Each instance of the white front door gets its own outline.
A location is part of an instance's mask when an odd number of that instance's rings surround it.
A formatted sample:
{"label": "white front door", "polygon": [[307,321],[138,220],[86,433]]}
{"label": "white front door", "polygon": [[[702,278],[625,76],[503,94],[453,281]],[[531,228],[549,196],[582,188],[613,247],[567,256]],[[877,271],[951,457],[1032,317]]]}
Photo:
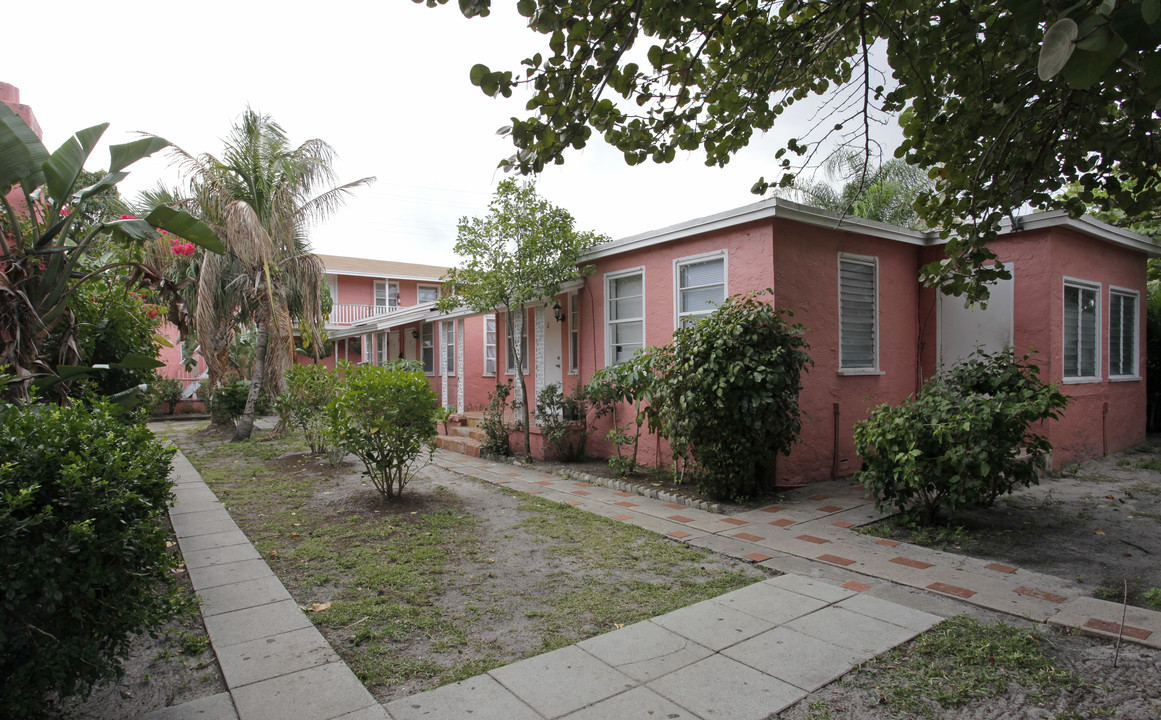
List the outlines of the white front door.
{"label": "white front door", "polygon": [[417,332],[415,328],[406,328],[404,331],[404,357],[406,360],[417,361],[418,357],[416,353],[416,341],[415,333]]}
{"label": "white front door", "polygon": [[562,330],[564,325],[557,321],[551,308],[546,308],[544,312],[545,320],[544,355],[545,382],[544,386],[555,384],[562,387],[563,373]]}
{"label": "white front door", "polygon": [[389,363],[399,359],[401,350],[400,343],[400,332],[397,330],[391,330],[388,335],[389,340],[388,345],[388,353],[387,362]]}

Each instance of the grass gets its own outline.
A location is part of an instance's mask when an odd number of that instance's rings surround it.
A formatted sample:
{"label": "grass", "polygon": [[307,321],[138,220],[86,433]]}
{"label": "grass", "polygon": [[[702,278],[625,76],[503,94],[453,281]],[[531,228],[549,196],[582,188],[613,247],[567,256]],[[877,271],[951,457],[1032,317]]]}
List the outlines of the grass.
{"label": "grass", "polygon": [[893,516],[866,526],[855,528],[856,532],[867,535],[903,541],[947,552],[968,552],[980,549],[983,543],[980,530],[973,531],[960,524],[953,522],[945,522],[932,525],[925,525],[909,521],[903,516]]}
{"label": "grass", "polygon": [[857,686],[876,690],[881,703],[895,716],[906,713],[912,716],[937,717],[939,712],[1006,693],[1010,686],[1018,686],[1034,698],[1051,694],[1080,683],[1072,673],[1056,668],[1046,649],[1050,637],[1039,631],[1018,628],[1004,623],[985,624],[973,618],[961,616],[946,621],[907,644],[871,661],[848,680]]}

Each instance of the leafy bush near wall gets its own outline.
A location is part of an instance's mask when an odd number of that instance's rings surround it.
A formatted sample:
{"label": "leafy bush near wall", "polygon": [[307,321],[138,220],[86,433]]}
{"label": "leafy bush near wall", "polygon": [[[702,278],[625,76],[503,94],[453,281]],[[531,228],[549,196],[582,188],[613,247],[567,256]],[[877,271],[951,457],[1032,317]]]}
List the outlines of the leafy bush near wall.
{"label": "leafy bush near wall", "polygon": [[[671,348],[646,347],[626,361],[600,369],[594,373],[586,391],[596,419],[608,414],[612,416],[613,426],[607,437],[616,454],[608,459],[609,468],[624,476],[636,470],[640,437],[646,422],[653,431],[659,431],[661,423],[652,400],[672,361]],[[626,422],[620,422],[618,407],[622,403],[632,404],[633,417]],[[628,455],[622,450],[630,447]]]}
{"label": "leafy bush near wall", "polygon": [[1042,457],[1052,449],[1047,439],[1031,430],[1034,423],[1058,416],[1068,400],[1055,386],[1042,383],[1037,366],[1031,363],[1031,355],[1017,357],[1011,352],[979,353],[927,382],[917,397],[911,397],[896,406],[883,405],[873,409],[866,420],[856,425],[854,442],[867,467],[856,477],[876,497],[879,508],[908,512],[921,520],[934,521],[942,509],[948,511],[969,503],[992,503],[998,496],[1037,482],[1037,467]]}
{"label": "leafy bush near wall", "polygon": [[278,399],[277,409],[289,424],[302,430],[313,454],[327,454],[327,430],[329,422],[327,407],[339,394],[343,376],[351,371],[349,363],[341,362],[334,372],[323,365],[311,364],[294,364],[288,368],[285,376],[287,389]]}
{"label": "leafy bush near wall", "polygon": [[425,451],[429,458],[434,454],[436,406],[438,398],[424,375],[403,364],[384,366],[358,366],[347,378],[339,395],[328,406],[331,438],[343,449],[354,454],[363,461],[367,474],[378,491],[386,499],[398,497],[418,469],[416,462]]}
{"label": "leafy bush near wall", "polygon": [[[217,422],[236,420],[244,412],[246,400],[249,393],[250,381],[241,379],[233,379],[220,387],[213,392],[210,406],[211,414]],[[260,416],[270,411],[270,402],[263,396],[258,397],[255,412]]]}
{"label": "leafy bush near wall", "polygon": [[155,395],[158,402],[166,404],[168,413],[171,415],[175,413],[177,404],[183,399],[184,388],[183,384],[179,379],[156,376],[151,383],[151,390]]}
{"label": "leafy bush near wall", "polygon": [[738,499],[752,496],[773,478],[773,464],[776,453],[788,454],[802,427],[798,402],[801,374],[811,362],[801,326],[786,323],[790,311],[773,308],[762,296],[773,293],[772,289],[730,297],[711,314],[677,331],[665,357],[652,364],[659,379],[653,398],[653,411],[663,419],[660,430],[669,440],[676,457],[687,456],[693,460],[699,490],[716,497]]}
{"label": "leafy bush near wall", "polygon": [[173,451],[157,441],[142,424],[127,424],[103,404],[62,407],[38,404],[23,408],[0,406],[0,591],[0,707],[6,717],[32,717],[48,708],[47,692],[63,695],[88,691],[97,680],[118,676],[132,635],[158,627],[177,609],[177,596],[169,586],[176,557],[166,551],[166,532],[162,524],[170,494],[169,469]]}
{"label": "leafy bush near wall", "polygon": [[509,438],[509,427],[505,419],[505,414],[508,407],[508,400],[513,388],[511,381],[506,384],[497,384],[488,398],[488,402],[483,411],[483,416],[480,426],[484,434],[482,451],[493,455],[506,456],[511,454]]}
{"label": "leafy bush near wall", "polygon": [[589,404],[587,392],[585,386],[578,384],[567,396],[558,383],[548,384],[537,396],[536,411],[537,422],[546,440],[560,460],[571,462],[579,460],[584,457],[589,431],[587,416]]}

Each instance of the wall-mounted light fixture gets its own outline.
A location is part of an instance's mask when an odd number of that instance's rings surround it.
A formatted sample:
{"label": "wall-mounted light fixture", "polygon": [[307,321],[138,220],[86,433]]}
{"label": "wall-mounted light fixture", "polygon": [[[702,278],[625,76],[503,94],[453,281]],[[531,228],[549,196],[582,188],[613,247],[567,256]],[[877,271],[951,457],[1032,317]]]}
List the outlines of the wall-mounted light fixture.
{"label": "wall-mounted light fixture", "polygon": [[553,307],[553,313],[555,318],[558,323],[564,321],[564,313],[559,301],[555,301]]}
{"label": "wall-mounted light fixture", "polygon": [[417,329],[413,329],[412,328],[411,335],[413,339],[417,339],[420,337],[420,333]]}

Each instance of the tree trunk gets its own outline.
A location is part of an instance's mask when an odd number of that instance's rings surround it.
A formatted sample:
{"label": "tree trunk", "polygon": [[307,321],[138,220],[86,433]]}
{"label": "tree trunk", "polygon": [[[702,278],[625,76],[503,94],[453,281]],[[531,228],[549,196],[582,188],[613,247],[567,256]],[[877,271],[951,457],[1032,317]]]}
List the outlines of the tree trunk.
{"label": "tree trunk", "polygon": [[258,320],[257,325],[257,335],[255,345],[255,359],[249,391],[243,413],[238,420],[235,433],[231,441],[235,442],[248,439],[253,431],[256,403],[262,389],[268,342],[268,335],[265,320]]}

